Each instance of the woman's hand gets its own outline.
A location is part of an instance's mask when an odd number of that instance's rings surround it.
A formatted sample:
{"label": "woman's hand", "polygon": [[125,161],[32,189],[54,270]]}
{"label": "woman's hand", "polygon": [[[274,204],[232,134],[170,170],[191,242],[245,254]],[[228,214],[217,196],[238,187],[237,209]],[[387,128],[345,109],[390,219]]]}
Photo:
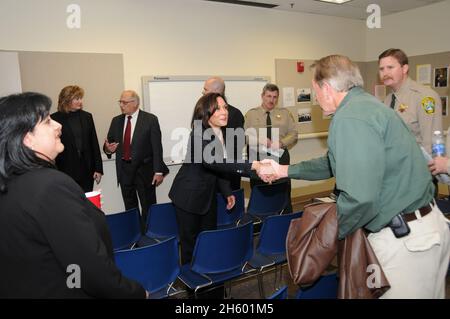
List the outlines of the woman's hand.
{"label": "woman's hand", "polygon": [[235,203],[235,196],[233,195],[231,195],[227,197],[227,207],[226,205],[227,210],[231,210],[234,207]]}

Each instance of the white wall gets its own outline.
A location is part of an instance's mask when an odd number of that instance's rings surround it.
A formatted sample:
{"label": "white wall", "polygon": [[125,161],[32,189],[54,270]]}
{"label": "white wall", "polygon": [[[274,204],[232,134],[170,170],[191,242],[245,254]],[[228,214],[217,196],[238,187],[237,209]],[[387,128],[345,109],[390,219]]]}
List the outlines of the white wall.
{"label": "white wall", "polygon": [[[252,75],[257,74],[275,76],[274,58],[299,58],[312,59],[335,52],[345,53],[358,61],[364,59],[364,23],[360,21],[308,14],[303,14],[193,0],[3,0],[0,3],[0,49],[11,50],[124,53],[125,87],[141,91],[140,79],[142,75],[159,74],[182,75],[207,75],[212,74],[235,75]],[[67,29],[66,24],[66,6],[75,2],[81,6],[81,29]]]}
{"label": "white wall", "polygon": [[366,29],[365,39],[366,43],[366,52],[365,61],[371,61],[378,60],[378,55],[385,50],[389,48],[400,48],[411,56],[450,51],[450,0],[439,2],[439,3],[386,16],[382,18],[382,27],[379,29]]}
{"label": "white wall", "polygon": [[19,63],[18,54],[15,52],[0,52],[0,96],[2,96],[14,93],[18,93],[22,91]]}
{"label": "white wall", "polygon": [[[275,81],[275,58],[294,58],[313,59],[333,53],[345,54],[356,60],[363,60],[365,56],[364,40],[365,36],[364,22],[341,18],[248,7],[194,0],[0,0],[0,50],[119,53],[123,54],[125,87],[141,92],[141,75],[209,75],[213,74],[232,75],[268,75]],[[120,191],[116,188],[113,162],[105,162],[105,176],[100,186],[103,190],[106,211],[112,212],[121,210]],[[67,29],[66,20],[69,15],[66,11],[68,5],[74,3],[81,6],[81,29]],[[311,141],[298,145],[299,156],[307,158],[326,151],[322,144],[311,145]],[[171,183],[164,183],[164,187],[158,188],[158,196],[164,200],[167,191]],[[104,92],[118,96],[121,92]]]}
{"label": "white wall", "polygon": [[[121,53],[124,58],[125,87],[141,92],[141,75],[209,75],[213,74],[234,75],[268,75],[275,80],[275,58],[294,58],[313,59],[333,53],[345,54],[358,61],[376,60],[379,53],[389,47],[400,47],[410,55],[416,55],[450,50],[450,18],[450,0],[429,6],[383,17],[381,30],[367,30],[365,21],[232,5],[195,0],[1,0],[0,4],[0,50]],[[322,140],[302,140],[291,152],[293,161],[315,157],[325,152],[326,148]],[[71,2],[81,6],[81,29],[67,29],[66,24],[66,8]],[[110,211],[119,210],[116,198],[120,200],[120,193],[115,187],[115,177],[108,174],[102,182],[102,188],[111,190],[115,198],[107,204]],[[295,187],[301,186],[300,193],[307,192],[306,182],[294,182]],[[118,96],[120,92],[105,92]]]}

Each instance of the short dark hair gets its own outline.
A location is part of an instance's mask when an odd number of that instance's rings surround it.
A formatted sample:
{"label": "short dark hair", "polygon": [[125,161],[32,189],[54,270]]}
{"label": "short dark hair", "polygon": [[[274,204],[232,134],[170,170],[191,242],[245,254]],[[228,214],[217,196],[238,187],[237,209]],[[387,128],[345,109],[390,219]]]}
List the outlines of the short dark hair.
{"label": "short dark hair", "polygon": [[195,106],[191,122],[192,129],[194,125],[194,121],[201,120],[204,128],[208,128],[209,124],[208,122],[210,118],[215,112],[218,108],[217,98],[220,97],[227,103],[226,99],[222,94],[218,93],[208,93],[200,98],[197,102]]}
{"label": "short dark hair", "polygon": [[38,157],[31,149],[24,145],[23,141],[25,136],[28,132],[32,132],[37,124],[49,115],[49,110],[51,106],[51,99],[43,94],[30,92],[14,94],[0,98],[0,192],[7,192],[7,183],[10,177],[15,174],[22,174],[34,168],[41,167],[52,167],[52,164]]}
{"label": "short dark hair", "polygon": [[401,66],[405,65],[409,65],[409,61],[407,56],[405,53],[405,52],[400,49],[392,48],[386,50],[379,55],[378,60],[379,61],[383,58],[391,56],[395,58],[399,63]]}
{"label": "short dark hair", "polygon": [[275,91],[279,93],[279,89],[277,85],[271,83],[267,83],[263,88],[262,93],[264,95],[266,91],[275,92]]}

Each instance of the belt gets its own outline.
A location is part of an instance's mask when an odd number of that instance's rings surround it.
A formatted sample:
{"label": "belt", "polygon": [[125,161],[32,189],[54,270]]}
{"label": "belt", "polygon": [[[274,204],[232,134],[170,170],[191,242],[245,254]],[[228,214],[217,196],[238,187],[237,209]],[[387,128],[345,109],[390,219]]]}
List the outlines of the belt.
{"label": "belt", "polygon": [[[428,214],[432,211],[433,202],[430,203],[418,209],[419,212],[422,217],[426,216]],[[405,221],[408,222],[418,219],[415,212],[411,212],[409,213],[403,213],[402,216]]]}

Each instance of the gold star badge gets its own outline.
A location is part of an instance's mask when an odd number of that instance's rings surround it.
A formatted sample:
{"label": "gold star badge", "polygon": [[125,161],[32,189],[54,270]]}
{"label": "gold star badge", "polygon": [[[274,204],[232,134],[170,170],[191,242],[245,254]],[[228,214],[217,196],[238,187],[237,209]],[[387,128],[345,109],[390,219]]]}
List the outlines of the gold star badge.
{"label": "gold star badge", "polygon": [[405,112],[403,111],[407,110],[408,106],[402,103],[402,104],[399,105],[399,111],[401,112]]}

